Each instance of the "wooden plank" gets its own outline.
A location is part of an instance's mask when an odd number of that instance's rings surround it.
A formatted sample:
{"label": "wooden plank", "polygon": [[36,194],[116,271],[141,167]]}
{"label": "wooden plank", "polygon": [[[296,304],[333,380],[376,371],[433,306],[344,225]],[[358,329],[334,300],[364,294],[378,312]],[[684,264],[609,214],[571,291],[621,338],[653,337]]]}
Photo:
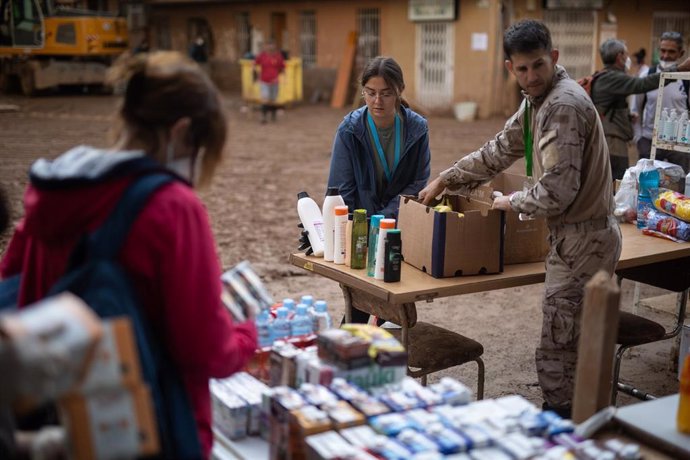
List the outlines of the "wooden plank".
{"label": "wooden plank", "polygon": [[597,273],[586,285],[578,348],[578,356],[573,404],[573,421],[578,424],[609,405],[611,394],[611,381],[619,315],[620,289],[615,281],[607,272],[602,270]]}
{"label": "wooden plank", "polygon": [[341,63],[339,67],[331,101],[331,108],[343,108],[345,105],[355,58],[357,43],[357,32],[351,31],[348,35]]}

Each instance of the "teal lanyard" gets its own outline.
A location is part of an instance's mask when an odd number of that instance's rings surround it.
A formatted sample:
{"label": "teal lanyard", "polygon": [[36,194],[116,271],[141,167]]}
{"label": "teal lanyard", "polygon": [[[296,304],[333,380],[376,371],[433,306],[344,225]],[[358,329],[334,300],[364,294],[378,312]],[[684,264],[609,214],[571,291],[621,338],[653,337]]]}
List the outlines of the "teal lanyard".
{"label": "teal lanyard", "polygon": [[526,171],[526,175],[528,178],[532,178],[533,172],[533,145],[531,128],[530,103],[528,99],[525,99],[525,104],[523,128],[523,139],[525,151]]}
{"label": "teal lanyard", "polygon": [[[380,142],[376,127],[370,114],[367,113],[368,122],[372,137],[373,137],[376,149],[385,173],[388,183],[391,183],[392,178],[392,174],[389,168],[387,160]],[[399,116],[396,113],[395,118],[395,133],[394,131],[395,141],[394,160],[393,171],[395,171],[400,160],[400,132],[401,128]]]}

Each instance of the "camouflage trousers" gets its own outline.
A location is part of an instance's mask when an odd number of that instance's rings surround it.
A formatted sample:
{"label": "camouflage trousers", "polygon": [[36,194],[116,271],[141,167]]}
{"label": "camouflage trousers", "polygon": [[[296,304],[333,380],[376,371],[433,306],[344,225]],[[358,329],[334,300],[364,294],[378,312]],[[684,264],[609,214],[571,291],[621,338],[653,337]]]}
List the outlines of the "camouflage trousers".
{"label": "camouflage trousers", "polygon": [[584,296],[584,286],[595,273],[602,269],[613,273],[621,251],[621,237],[620,228],[614,218],[610,218],[552,228],[549,238],[550,248],[546,261],[545,291],[542,305],[543,313],[542,331],[540,344],[536,351],[536,365],[539,383],[546,403],[554,407],[564,407],[572,404],[580,326],[581,313]]}

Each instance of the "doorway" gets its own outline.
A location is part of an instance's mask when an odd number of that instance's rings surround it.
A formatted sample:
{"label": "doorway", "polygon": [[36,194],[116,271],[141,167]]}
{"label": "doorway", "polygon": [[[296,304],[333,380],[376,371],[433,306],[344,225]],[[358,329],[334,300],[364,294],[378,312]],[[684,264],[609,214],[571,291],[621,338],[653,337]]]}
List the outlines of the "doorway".
{"label": "doorway", "polygon": [[453,99],[453,92],[454,70],[453,62],[454,46],[454,27],[452,23],[440,22],[430,22],[417,24],[416,41],[417,71],[416,79],[417,85],[416,92],[419,102],[425,107],[432,109],[450,109]]}

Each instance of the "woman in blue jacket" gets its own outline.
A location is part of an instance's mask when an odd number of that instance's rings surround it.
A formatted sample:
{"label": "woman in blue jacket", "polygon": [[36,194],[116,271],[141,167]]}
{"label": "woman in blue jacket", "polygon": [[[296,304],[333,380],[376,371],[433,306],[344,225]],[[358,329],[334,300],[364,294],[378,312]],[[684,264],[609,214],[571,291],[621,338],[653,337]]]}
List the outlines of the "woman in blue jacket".
{"label": "woman in blue jacket", "polygon": [[405,87],[401,68],[395,60],[389,57],[379,56],[370,61],[364,70],[361,78],[362,94],[366,105],[349,113],[338,128],[334,141],[328,183],[328,187],[338,187],[341,195],[351,211],[355,209],[366,209],[368,215],[381,214],[391,218],[397,218],[399,202],[398,196],[403,194],[416,196],[425,186],[430,174],[430,155],[427,121],[408,107],[401,94]]}
{"label": "woman in blue jacket", "polygon": [[[365,68],[361,78],[362,94],[366,105],[349,113],[340,125],[335,135],[328,182],[328,187],[338,187],[341,195],[351,212],[355,209],[366,209],[367,215],[382,214],[389,218],[398,218],[399,194],[416,196],[425,186],[430,175],[430,155],[427,121],[408,107],[401,95],[405,86],[401,68],[395,60],[389,57],[379,56],[370,61]],[[352,322],[365,323],[369,317],[363,312],[353,308]]]}

